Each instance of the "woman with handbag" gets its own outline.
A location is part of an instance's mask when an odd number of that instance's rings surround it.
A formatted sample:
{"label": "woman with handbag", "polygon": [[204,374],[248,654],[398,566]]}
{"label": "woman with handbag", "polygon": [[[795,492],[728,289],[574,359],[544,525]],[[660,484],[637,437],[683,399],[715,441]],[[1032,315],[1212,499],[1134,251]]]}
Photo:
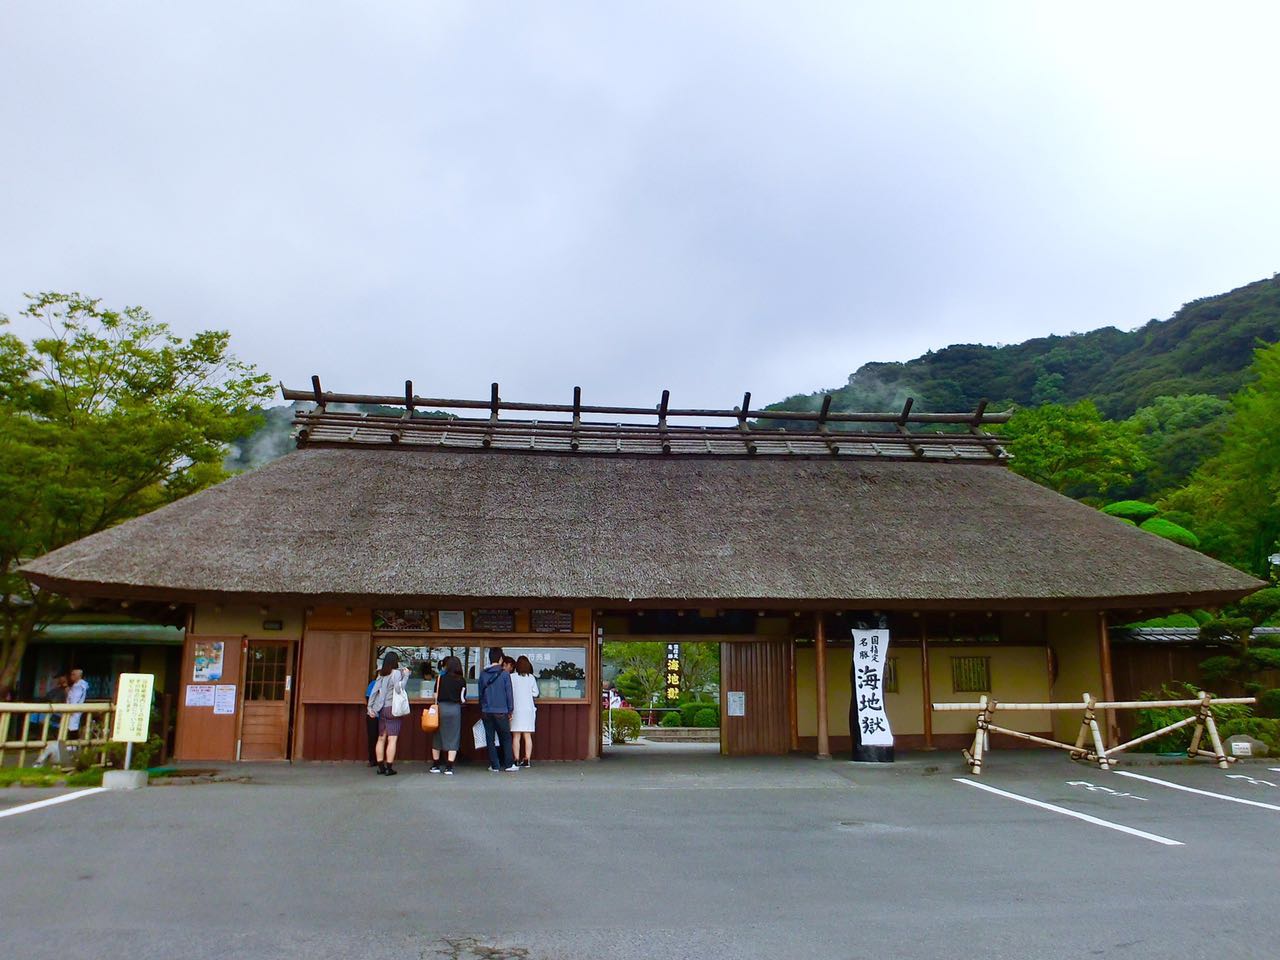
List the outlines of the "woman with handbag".
{"label": "woman with handbag", "polygon": [[409,702],[404,686],[410,670],[399,668],[399,658],[397,653],[389,651],[385,655],[367,705],[368,717],[378,717],[379,734],[375,749],[379,775],[397,775],[393,766],[396,755],[396,746],[403,717],[409,713]]}
{"label": "woman with handbag", "polygon": [[462,706],[465,701],[466,682],[459,657],[450,655],[441,663],[435,694],[437,717],[432,749],[433,762],[429,772],[441,773],[440,759],[442,751],[447,755],[443,772],[447,776],[454,774],[453,766],[460,744],[462,717]]}

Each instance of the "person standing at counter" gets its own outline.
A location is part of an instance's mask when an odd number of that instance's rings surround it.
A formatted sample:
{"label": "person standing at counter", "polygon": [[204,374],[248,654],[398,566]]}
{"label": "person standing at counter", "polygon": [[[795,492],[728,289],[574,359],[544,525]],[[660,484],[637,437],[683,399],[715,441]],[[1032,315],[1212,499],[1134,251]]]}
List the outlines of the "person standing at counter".
{"label": "person standing at counter", "polygon": [[511,731],[510,720],[514,707],[511,676],[503,667],[503,650],[499,647],[492,647],[488,655],[489,665],[481,674],[479,680],[479,700],[491,772],[516,772],[519,768],[515,765],[511,751]]}
{"label": "person standing at counter", "polygon": [[394,775],[398,773],[393,766],[395,760],[397,741],[403,718],[392,714],[393,695],[397,688],[402,689],[409,676],[409,670],[399,668],[399,656],[394,652],[387,652],[367,705],[368,716],[378,718],[379,736],[375,751],[379,774]]}
{"label": "person standing at counter", "polygon": [[[511,721],[514,760],[517,766],[529,767],[530,765],[537,710],[535,700],[539,695],[537,680],[533,674],[533,667],[527,656],[522,655],[515,663],[515,671],[511,678],[513,690],[514,707]],[[521,759],[522,743],[524,748]]]}
{"label": "person standing at counter", "polygon": [[439,724],[434,736],[432,751],[433,762],[429,772],[441,773],[440,761],[442,751],[447,755],[443,771],[444,775],[454,775],[453,766],[460,743],[462,722],[462,706],[465,701],[466,680],[464,676],[461,661],[455,656],[450,655],[441,664],[441,672],[437,680],[435,695],[439,718]]}
{"label": "person standing at counter", "polygon": [[[377,716],[371,714],[366,717],[367,744],[368,758],[368,767],[378,766],[376,751],[376,747],[379,736],[379,720]],[[366,703],[372,697],[374,689],[378,682],[378,677],[376,673],[374,677],[366,687]]]}

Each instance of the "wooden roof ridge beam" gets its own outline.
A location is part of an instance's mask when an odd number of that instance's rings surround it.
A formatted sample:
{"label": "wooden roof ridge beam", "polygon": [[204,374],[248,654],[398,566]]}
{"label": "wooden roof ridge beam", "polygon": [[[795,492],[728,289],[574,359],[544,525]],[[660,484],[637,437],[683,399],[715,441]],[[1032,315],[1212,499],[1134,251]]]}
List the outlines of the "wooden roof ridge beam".
{"label": "wooden roof ridge beam", "polygon": [[[826,419],[832,423],[872,423],[893,424],[902,415],[897,412],[832,412]],[[492,400],[471,400],[415,397],[414,404],[418,408],[491,410]],[[402,406],[405,401],[399,396],[326,393],[322,395],[327,402]],[[719,409],[668,408],[668,418],[697,418],[738,419],[741,411],[737,408],[730,410]],[[579,405],[577,413],[582,414],[653,416],[652,408],[606,405]],[[500,407],[505,410],[547,413],[574,413],[573,405],[503,401]],[[974,419],[974,412],[950,413],[923,413],[911,413],[910,421],[920,423],[944,423],[967,424]],[[786,420],[815,422],[819,414],[814,411],[766,410],[750,414],[757,420]],[[303,391],[281,387],[284,400],[314,400],[316,391]],[[1011,411],[982,414],[981,423],[1004,423],[1013,415]]]}
{"label": "wooden roof ridge beam", "polygon": [[992,434],[982,429],[982,425],[984,421],[984,414],[989,401],[983,397],[978,403],[968,427],[969,433],[976,437],[986,440],[997,440],[997,443],[988,446],[988,451],[994,459],[1005,459],[1009,456],[1007,451]]}
{"label": "wooden roof ridge beam", "polygon": [[498,382],[492,382],[489,405],[490,414],[489,419],[489,427],[482,440],[482,446],[487,448],[491,446],[493,438],[493,428],[498,424],[501,404],[500,399]]}
{"label": "wooden roof ridge beam", "polygon": [[817,429],[828,449],[833,456],[839,454],[840,450],[839,444],[835,442],[826,424],[832,402],[832,394],[826,394],[823,399],[817,422]]}
{"label": "wooden roof ridge beam", "polygon": [[914,401],[913,397],[907,396],[902,411],[894,425],[899,434],[907,438],[911,451],[916,458],[922,458],[925,454],[923,447],[917,442],[915,436],[907,425],[909,421]]}
{"label": "wooden roof ridge beam", "polygon": [[669,389],[663,389],[658,409],[658,435],[663,453],[669,454],[671,450],[671,444],[668,433],[667,419],[670,395]]}
{"label": "wooden roof ridge beam", "polygon": [[748,453],[753,455],[757,453],[758,448],[750,435],[751,429],[747,421],[750,409],[751,394],[748,390],[744,395],[741,407],[735,409],[738,422],[738,430],[741,434]]}
{"label": "wooden roof ridge beam", "polygon": [[578,450],[580,443],[578,433],[581,426],[581,386],[575,386],[573,393],[573,406],[572,408],[573,416],[570,433],[570,446],[572,450]]}

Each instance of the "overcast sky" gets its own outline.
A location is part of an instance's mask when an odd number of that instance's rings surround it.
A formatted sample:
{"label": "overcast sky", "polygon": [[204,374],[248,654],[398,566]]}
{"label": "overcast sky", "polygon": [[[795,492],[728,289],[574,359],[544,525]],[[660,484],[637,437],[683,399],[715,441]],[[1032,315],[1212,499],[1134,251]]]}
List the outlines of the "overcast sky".
{"label": "overcast sky", "polygon": [[909,358],[953,342],[1003,342],[1166,317],[1183,304],[1280,271],[1279,3],[1071,3],[346,3],[5,3],[0,10],[0,312],[17,313],[25,292],[82,290],[115,306],[140,303],[180,332],[230,328],[236,353],[293,386],[317,371],[331,390],[395,393],[411,377],[422,395],[483,396],[497,379],[507,400],[566,400],[577,383],[591,402],[650,404],[666,386],[677,405],[733,405],[748,388],[759,403],[843,382],[862,362]]}

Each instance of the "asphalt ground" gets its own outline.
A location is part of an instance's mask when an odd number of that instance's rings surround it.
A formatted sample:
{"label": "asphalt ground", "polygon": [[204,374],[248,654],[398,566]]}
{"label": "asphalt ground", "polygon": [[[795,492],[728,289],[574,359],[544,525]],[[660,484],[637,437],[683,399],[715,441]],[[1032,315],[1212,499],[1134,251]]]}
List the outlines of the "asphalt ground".
{"label": "asphalt ground", "polygon": [[[703,754],[623,754],[597,763],[549,764],[511,775],[469,768],[448,779],[410,763],[393,779],[353,765],[242,765],[254,782],[97,793],[5,817],[17,804],[72,791],[0,790],[0,953],[12,958],[234,957],[831,958],[1275,957],[1280,951],[1280,773],[1262,760],[1220,771],[1210,764],[1125,764],[1121,769],[1159,782],[1098,771],[1054,753],[993,752],[982,777],[972,778],[956,754],[913,755],[896,764],[872,766],[799,758],[729,760]],[[1091,821],[1023,801],[1054,805]]]}

